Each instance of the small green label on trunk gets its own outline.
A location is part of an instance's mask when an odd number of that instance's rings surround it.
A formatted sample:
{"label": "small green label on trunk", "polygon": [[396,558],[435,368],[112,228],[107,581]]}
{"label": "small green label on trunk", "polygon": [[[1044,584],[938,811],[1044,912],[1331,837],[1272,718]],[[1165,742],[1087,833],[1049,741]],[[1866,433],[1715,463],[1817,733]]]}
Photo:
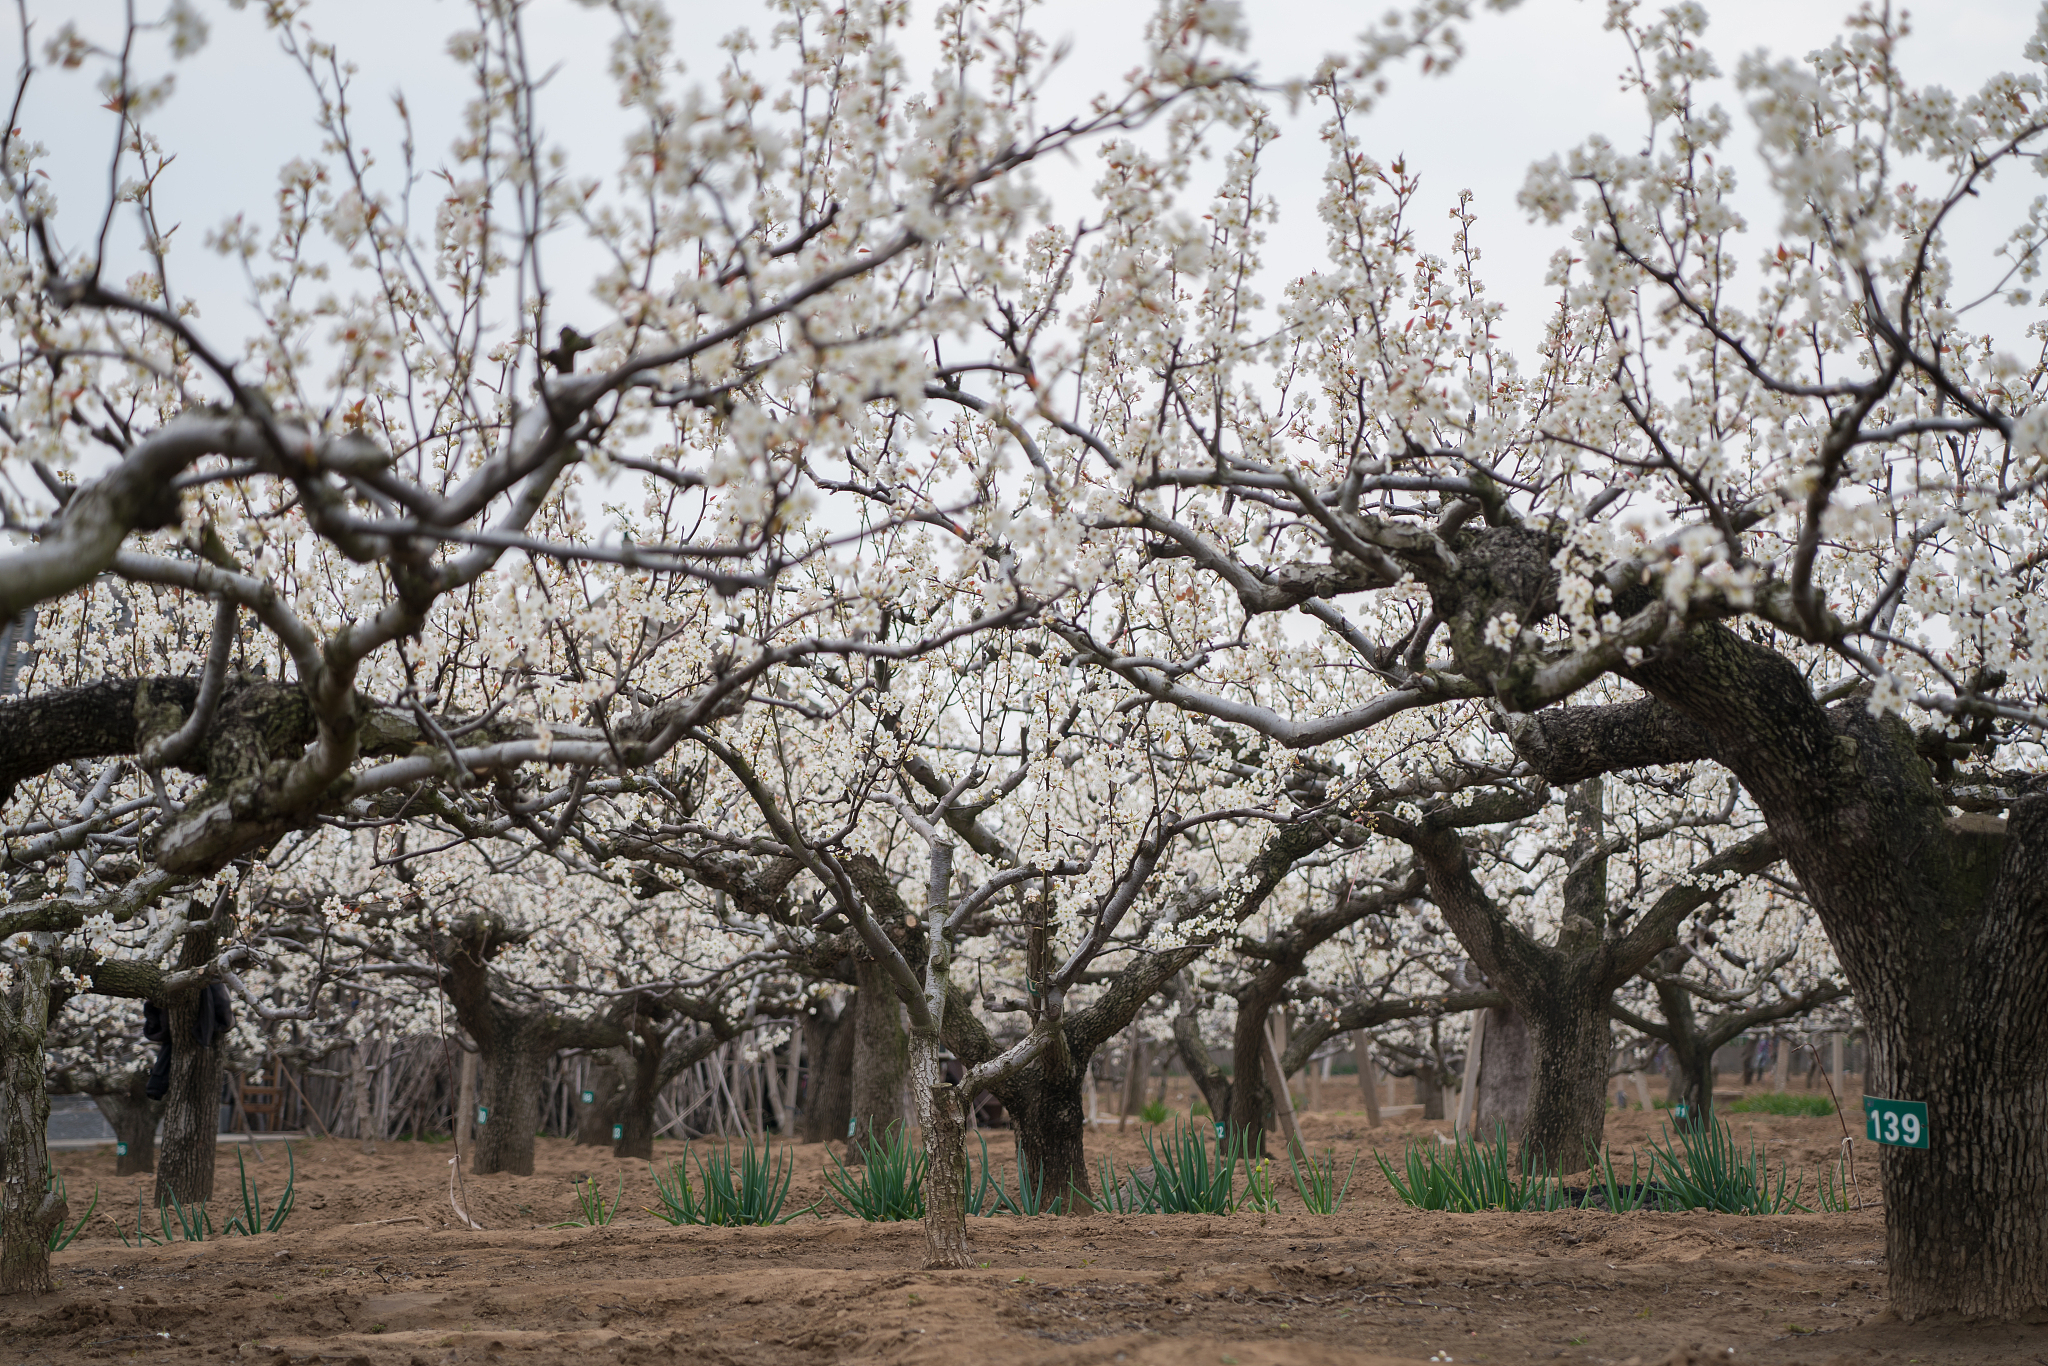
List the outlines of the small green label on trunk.
{"label": "small green label on trunk", "polygon": [[1929,1128],[1928,1109],[1925,1102],[1892,1100],[1865,1096],[1863,1101],[1866,1117],[1867,1136],[1872,1142],[1882,1145],[1925,1149],[1929,1147]]}
{"label": "small green label on trunk", "polygon": [[487,1107],[479,1105],[476,1110],[476,1123],[481,1126],[487,1122],[489,1112]]}
{"label": "small green label on trunk", "polygon": [[623,1137],[623,1128],[622,1124],[614,1124],[612,1127],[612,1139],[619,1142]]}
{"label": "small green label on trunk", "polygon": [[124,1142],[116,1142],[116,1148],[117,1156],[126,1156],[128,1153],[128,1145]]}
{"label": "small green label on trunk", "polygon": [[583,1104],[588,1105],[594,1104],[594,1091],[586,1089],[581,1092],[581,1099]]}

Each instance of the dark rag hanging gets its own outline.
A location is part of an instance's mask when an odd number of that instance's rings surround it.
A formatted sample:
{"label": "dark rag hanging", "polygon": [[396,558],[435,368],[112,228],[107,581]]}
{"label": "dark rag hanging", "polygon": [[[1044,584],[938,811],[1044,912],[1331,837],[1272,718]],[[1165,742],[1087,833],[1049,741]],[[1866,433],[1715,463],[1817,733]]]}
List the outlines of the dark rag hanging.
{"label": "dark rag hanging", "polygon": [[[143,1032],[144,1039],[162,1045],[154,1062],[146,1088],[146,1096],[151,1100],[161,1099],[167,1094],[172,1050],[167,1011],[153,1002],[145,1002]],[[223,1033],[232,1023],[230,997],[224,984],[215,982],[202,989],[194,1025],[192,1042],[202,1049],[212,1046],[217,1035]]]}

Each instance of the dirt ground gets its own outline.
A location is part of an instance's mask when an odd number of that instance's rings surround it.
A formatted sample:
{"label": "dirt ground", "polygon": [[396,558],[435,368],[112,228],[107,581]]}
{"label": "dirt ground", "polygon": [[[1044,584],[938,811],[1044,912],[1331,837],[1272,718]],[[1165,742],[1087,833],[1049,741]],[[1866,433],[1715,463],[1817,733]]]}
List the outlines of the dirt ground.
{"label": "dirt ground", "polygon": [[[1898,1324],[1886,1311],[1881,1213],[1772,1217],[1600,1212],[1464,1215],[1411,1211],[1395,1201],[1369,1154],[1445,1128],[1408,1119],[1367,1130],[1361,1113],[1306,1116],[1310,1145],[1364,1155],[1351,1199],[1337,1217],[1309,1216],[1285,1186],[1279,1214],[972,1219],[969,1238],[984,1266],[970,1272],[922,1273],[918,1225],[866,1225],[837,1213],[761,1230],[670,1229],[641,1210],[654,1199],[648,1167],[560,1140],[541,1140],[534,1177],[465,1177],[467,1205],[486,1231],[461,1228],[450,1205],[448,1144],[386,1143],[374,1157],[332,1139],[297,1144],[299,1205],[281,1233],[134,1249],[115,1236],[114,1219],[133,1221],[146,1178],[113,1178],[111,1148],[58,1155],[76,1209],[99,1187],[102,1214],[56,1262],[59,1288],[49,1296],[0,1298],[0,1364],[116,1360],[426,1366],[461,1363],[988,1363],[992,1366],[1353,1366],[1422,1361],[1859,1366],[1863,1363],[2048,1363],[2048,1328]],[[1796,1170],[1814,1171],[1840,1138],[1835,1120],[1730,1116]],[[625,1213],[607,1228],[548,1229],[576,1213],[572,1178],[625,1181]],[[823,1197],[823,1148],[796,1148],[792,1207]],[[1145,1160],[1136,1121],[1091,1135],[1091,1154]],[[285,1153],[265,1144],[265,1160],[247,1163],[269,1201],[283,1185]],[[1639,1113],[1610,1117],[1609,1138],[1619,1150],[1641,1142],[1655,1122]],[[222,1147],[219,1190],[235,1189],[234,1149]],[[1007,1175],[1008,1134],[987,1135]],[[658,1161],[681,1154],[682,1144],[662,1142]],[[1864,1190],[1873,1196],[1874,1164],[1863,1163]]]}

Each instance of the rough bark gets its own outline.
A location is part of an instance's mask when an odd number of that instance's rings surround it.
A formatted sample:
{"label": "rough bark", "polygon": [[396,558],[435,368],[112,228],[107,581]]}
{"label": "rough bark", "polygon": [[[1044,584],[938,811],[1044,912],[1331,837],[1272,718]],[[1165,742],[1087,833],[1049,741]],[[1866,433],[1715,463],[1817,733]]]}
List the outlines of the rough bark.
{"label": "rough bark", "polygon": [[[598,1102],[588,1109],[599,1116],[591,1142],[611,1144],[615,1157],[652,1161],[655,1124],[655,1104],[664,1081],[665,1052],[659,1033],[651,1038],[638,1034],[622,1051],[625,1068],[607,1067],[600,1080],[607,1089],[597,1091]],[[613,1125],[618,1128],[618,1136],[613,1138]]]}
{"label": "rough bark", "polygon": [[1141,1034],[1136,1033],[1134,1027],[1127,1051],[1124,1079],[1120,1097],[1119,1116],[1123,1119],[1139,1114],[1145,1103],[1145,1081],[1149,1071],[1148,1042]]}
{"label": "rough bark", "polygon": [[687,1037],[682,1032],[688,1025],[663,1028],[659,1021],[651,1021],[626,1050],[632,1069],[616,1110],[620,1134],[613,1147],[615,1157],[652,1161],[655,1126],[655,1103],[659,1094],[678,1074],[712,1054],[737,1031],[716,1016],[708,1028]]}
{"label": "rough bark", "polygon": [[1533,1044],[1526,1020],[1510,1006],[1489,1009],[1479,1063],[1474,1124],[1478,1135],[1491,1134],[1495,1125],[1503,1125],[1509,1133],[1521,1133],[1527,1123],[1534,1071]]}
{"label": "rough bark", "polygon": [[1370,1036],[1365,1030],[1354,1030],[1352,1034],[1353,1050],[1357,1068],[1357,1074],[1368,1127],[1378,1127],[1382,1120],[1377,1069],[1371,1054]]}
{"label": "rough bark", "polygon": [[53,965],[43,954],[31,954],[16,963],[12,980],[0,997],[0,1120],[5,1126],[0,1135],[0,1294],[45,1292],[50,1289],[48,1239],[69,1208],[47,1181],[49,1162],[46,1143],[49,1103],[44,1081],[44,1053]]}
{"label": "rough bark", "polygon": [[845,1138],[851,1119],[851,1078],[855,1038],[852,1004],[835,1010],[823,1003],[804,1017],[805,1045],[804,1054],[808,1061],[800,1110],[799,1133],[803,1142],[812,1143]]}
{"label": "rough bark", "polygon": [[1073,1060],[1070,1049],[1052,1049],[994,1091],[1010,1114],[1020,1152],[1033,1178],[1039,1182],[1047,1200],[1064,1199],[1067,1213],[1088,1213],[1085,1196],[1092,1191],[1084,1145],[1086,1128],[1085,1087],[1086,1065]]}
{"label": "rough bark", "polygon": [[1896,719],[1873,717],[1859,700],[1824,709],[1792,662],[1719,626],[1701,626],[1629,673],[1634,680],[1708,733],[1716,759],[1736,774],[1763,812],[1828,933],[1867,1024],[1870,1093],[1929,1104],[1931,1149],[1882,1149],[1892,1309],[1906,1319],[1948,1313],[2015,1319],[2048,1310],[2048,913],[2048,793],[2038,778],[2011,806],[2008,818],[1949,817],[1912,733]]}
{"label": "rough bark", "polygon": [[1418,1066],[1413,1075],[1415,1090],[1415,1102],[1422,1107],[1422,1117],[1426,1120],[1442,1120],[1446,1119],[1445,1094],[1441,1079],[1435,1068]]}
{"label": "rough bark", "polygon": [[539,1125],[545,1058],[545,1037],[538,1016],[507,1014],[490,1029],[479,1035],[479,1104],[488,1114],[475,1131],[471,1172],[481,1175],[502,1172],[525,1176],[533,1173],[534,1141]]}
{"label": "rough bark", "polygon": [[[48,1074],[47,1089],[51,1094],[82,1094],[90,1097],[115,1133],[117,1146],[115,1175],[121,1176],[152,1172],[155,1166],[156,1128],[161,1119],[162,1105],[146,1095],[150,1069],[147,1063],[104,1071],[90,1064],[73,1066]],[[52,1018],[59,1012],[53,1007]]]}
{"label": "rough bark", "polygon": [[620,996],[601,1014],[585,1017],[559,1015],[547,1003],[529,1001],[495,979],[489,960],[503,948],[525,941],[526,934],[490,914],[478,914],[456,925],[435,946],[435,956],[443,965],[443,986],[463,1028],[477,1046],[479,1079],[477,1102],[488,1117],[474,1128],[472,1172],[480,1175],[501,1172],[532,1175],[535,1134],[539,1126],[545,1059],[562,1048],[608,1048],[622,1045],[641,1005],[635,996]]}
{"label": "rough bark", "polygon": [[[201,1047],[195,1039],[199,1011],[211,1008],[204,986],[189,988],[163,1000],[170,1051],[169,1085],[163,1101],[162,1143],[156,1170],[155,1199],[159,1205],[169,1203],[173,1195],[185,1207],[211,1200],[214,1182],[226,1029],[213,1033],[211,1045]],[[215,920],[202,929],[187,934],[176,964],[181,972],[199,967],[213,959],[218,937]]]}
{"label": "rough bark", "polygon": [[908,1041],[900,1003],[883,966],[866,957],[856,962],[857,987],[853,1005],[854,1053],[850,1079],[849,1126],[844,1137],[856,1145],[902,1121],[904,1088],[909,1065]]}

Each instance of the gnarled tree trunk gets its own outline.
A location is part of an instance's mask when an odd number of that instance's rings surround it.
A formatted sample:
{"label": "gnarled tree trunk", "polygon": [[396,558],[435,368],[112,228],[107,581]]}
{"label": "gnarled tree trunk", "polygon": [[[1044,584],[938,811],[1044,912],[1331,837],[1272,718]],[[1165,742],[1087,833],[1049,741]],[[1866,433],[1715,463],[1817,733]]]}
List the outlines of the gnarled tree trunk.
{"label": "gnarled tree trunk", "polygon": [[1525,1013],[1530,1060],[1525,1117],[1518,1131],[1522,1160],[1543,1170],[1569,1174],[1584,1169],[1603,1141],[1611,1027],[1605,1008],[1612,991],[1582,982],[1562,984],[1555,995],[1526,997],[1534,1008]]}
{"label": "gnarled tree trunk", "polygon": [[1872,716],[1861,696],[1824,708],[1794,662],[1722,626],[1702,624],[1625,672],[1654,702],[1541,712],[1517,733],[1517,746],[1553,782],[1589,773],[1708,756],[1731,770],[1754,800],[1826,929],[1866,1022],[1871,1094],[1928,1103],[1931,1148],[1885,1147],[1881,1153],[1892,1308],[1904,1319],[1953,1313],[2015,1319],[2048,1310],[2048,791],[2038,778],[2020,783],[2006,818],[1950,815],[1914,733],[1897,718]]}
{"label": "gnarled tree trunk", "polygon": [[44,1081],[44,1046],[48,1025],[52,962],[40,953],[19,960],[0,1000],[0,1152],[0,1294],[50,1290],[48,1240],[53,1229],[67,1216],[67,1207],[47,1178],[49,1161],[46,1143],[49,1103]]}
{"label": "gnarled tree trunk", "polygon": [[[214,1009],[206,986],[186,990],[163,1001],[170,1052],[169,1083],[163,1102],[163,1132],[156,1174],[155,1198],[158,1205],[170,1203],[173,1196],[186,1207],[211,1200],[214,1182],[226,1027],[211,1030],[211,1042],[203,1047],[197,1040],[200,1012]],[[216,919],[204,930],[188,933],[178,959],[180,971],[198,967],[212,960],[217,941]]]}
{"label": "gnarled tree trunk", "polygon": [[901,1005],[885,969],[869,957],[856,960],[857,989],[853,1004],[854,1054],[851,1072],[850,1123],[846,1136],[855,1145],[902,1122],[904,1087],[909,1065],[908,1042]]}
{"label": "gnarled tree trunk", "polygon": [[992,1088],[1009,1113],[1024,1164],[1047,1202],[1064,1199],[1067,1212],[1086,1213],[1089,1208],[1084,1198],[1092,1189],[1085,1156],[1085,1065],[1076,1060],[1062,1039],[1006,1081]]}

